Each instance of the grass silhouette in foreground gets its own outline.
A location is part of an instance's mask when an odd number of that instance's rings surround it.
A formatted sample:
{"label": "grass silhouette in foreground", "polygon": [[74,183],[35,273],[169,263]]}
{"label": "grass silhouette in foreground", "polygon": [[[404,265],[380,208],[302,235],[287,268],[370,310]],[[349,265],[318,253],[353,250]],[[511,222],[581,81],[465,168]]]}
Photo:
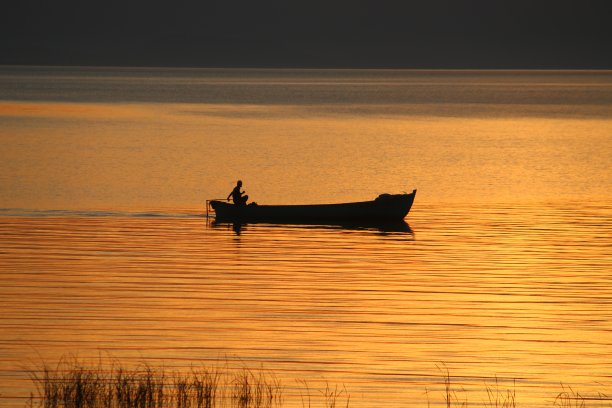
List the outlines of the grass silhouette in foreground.
{"label": "grass silhouette in foreground", "polygon": [[[155,408],[159,407],[196,408],[230,407],[243,408],[273,408],[282,406],[282,390],[280,382],[273,374],[267,374],[263,371],[255,372],[245,367],[234,369],[216,367],[193,369],[188,373],[168,372],[163,368],[155,368],[148,365],[143,365],[135,369],[127,369],[114,362],[105,365],[102,360],[94,367],[83,364],[76,359],[62,359],[54,369],[43,363],[42,368],[31,372],[30,376],[37,388],[37,395],[30,398],[30,405],[48,408]],[[335,407],[335,400],[326,406]]]}
{"label": "grass silhouette in foreground", "polygon": [[[154,368],[148,365],[143,365],[135,369],[127,369],[115,362],[106,365],[102,359],[94,366],[84,364],[73,358],[69,359],[64,358],[52,369],[46,364],[30,373],[37,390],[37,395],[32,395],[29,401],[30,407],[58,408],[226,408],[278,408],[283,406],[283,388],[280,381],[273,375],[262,370],[255,372],[245,367],[230,368],[227,363],[224,367],[192,368],[189,373],[168,372],[163,368]],[[349,408],[350,396],[345,388],[331,387],[328,383],[323,390],[313,393],[307,381],[299,380],[298,384],[301,407]],[[584,396],[568,387],[562,385],[562,392],[558,393],[552,402],[552,406],[562,408],[586,408],[589,402],[595,403],[599,406],[612,406],[612,398],[600,393],[595,396]],[[491,384],[485,383],[487,399],[479,404],[487,408],[514,408],[518,406],[515,389],[502,389],[497,379]],[[444,383],[443,401],[431,402],[427,392],[427,406],[469,407],[465,391],[452,383],[449,371],[445,367],[441,371]]]}

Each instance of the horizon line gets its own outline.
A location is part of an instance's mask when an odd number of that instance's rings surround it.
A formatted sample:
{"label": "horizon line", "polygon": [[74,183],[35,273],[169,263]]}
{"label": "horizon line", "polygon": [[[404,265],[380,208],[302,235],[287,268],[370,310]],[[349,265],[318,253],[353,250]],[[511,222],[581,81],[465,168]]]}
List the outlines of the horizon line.
{"label": "horizon line", "polygon": [[0,63],[0,67],[27,68],[97,68],[120,69],[172,69],[195,70],[285,70],[289,71],[293,70],[330,71],[334,70],[339,71],[416,71],[426,71],[481,72],[485,71],[508,72],[612,72],[612,68],[520,68],[454,68],[450,67],[444,68],[437,67],[433,68],[421,67],[423,68],[405,67],[355,67],[341,66],[337,67],[321,66],[242,66],[201,66],[179,65],[175,66],[171,65],[118,65],[114,64],[102,65],[66,64],[12,64]]}

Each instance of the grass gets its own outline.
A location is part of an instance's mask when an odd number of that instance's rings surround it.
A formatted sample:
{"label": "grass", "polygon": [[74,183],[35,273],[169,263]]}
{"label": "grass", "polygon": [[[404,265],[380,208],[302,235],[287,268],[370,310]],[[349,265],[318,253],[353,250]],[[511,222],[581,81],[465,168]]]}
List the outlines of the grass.
{"label": "grass", "polygon": [[[562,390],[554,399],[552,406],[560,408],[587,408],[587,402],[593,403],[593,406],[602,407],[606,406],[612,408],[612,397],[602,393],[592,396],[587,397],[573,390],[571,387],[561,384]],[[495,377],[494,382],[485,384],[487,400],[481,402],[478,406],[482,406],[486,408],[517,408],[516,387],[515,381],[512,388],[502,389],[497,377]],[[443,364],[442,368],[438,365],[438,369],[442,372],[444,381],[444,394],[443,392],[444,406],[448,408],[456,407],[465,408],[469,407],[465,389],[456,387],[452,382],[449,370]],[[429,392],[427,392],[428,401],[427,406],[431,406],[429,399]]]}
{"label": "grass", "polygon": [[608,402],[610,407],[612,407],[612,397],[602,393],[599,393],[594,396],[585,396],[574,390],[572,387],[561,384],[562,390],[556,397],[554,401],[554,406],[561,408],[585,408],[589,402]]}
{"label": "grass", "polygon": [[32,405],[47,408],[148,408],[174,407],[179,408],[211,408],[220,407],[253,408],[273,408],[282,406],[282,390],[280,382],[271,375],[260,372],[256,374],[246,368],[223,371],[217,368],[192,369],[189,373],[168,373],[164,368],[156,368],[146,365],[130,370],[113,363],[109,367],[101,362],[94,367],[87,367],[75,359],[63,359],[54,369],[44,364],[42,369],[32,372],[31,378],[36,386],[37,396],[31,399]]}
{"label": "grass", "polygon": [[[162,368],[155,368],[145,364],[133,369],[126,369],[116,362],[100,361],[94,364],[85,364],[74,358],[63,358],[54,368],[44,364],[30,375],[36,387],[36,395],[32,395],[29,401],[29,407],[54,408],[252,408],[281,408],[283,404],[283,386],[275,376],[261,369],[254,371],[245,366],[230,368],[227,362],[222,366],[193,369],[186,373],[170,372]],[[333,387],[326,383],[325,388],[313,393],[307,381],[299,380],[298,389],[302,408],[348,408],[350,404],[350,395],[345,387]],[[591,403],[612,407],[612,399],[604,394],[587,397],[562,384],[562,390],[554,399],[552,406],[560,408],[586,408]],[[486,400],[475,404],[487,408],[517,408],[515,385],[507,389],[503,389],[496,377],[492,383],[485,383]],[[465,408],[469,406],[466,390],[454,384],[448,369],[442,365],[441,371],[443,382],[442,400],[434,406],[459,407]],[[427,407],[432,406],[427,392]]]}
{"label": "grass", "polygon": [[486,389],[488,400],[485,404],[485,407],[490,408],[512,408],[516,407],[516,396],[515,381],[513,384],[513,388],[504,390],[500,389],[500,387],[497,376],[496,376],[493,384],[486,384]]}

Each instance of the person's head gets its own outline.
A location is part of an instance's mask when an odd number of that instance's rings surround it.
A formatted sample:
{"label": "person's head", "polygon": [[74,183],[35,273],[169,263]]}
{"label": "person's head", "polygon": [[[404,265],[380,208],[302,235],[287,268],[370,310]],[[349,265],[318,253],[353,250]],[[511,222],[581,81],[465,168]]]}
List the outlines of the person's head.
{"label": "person's head", "polygon": [[237,181],[237,186],[240,187],[242,186],[242,181],[240,180]]}

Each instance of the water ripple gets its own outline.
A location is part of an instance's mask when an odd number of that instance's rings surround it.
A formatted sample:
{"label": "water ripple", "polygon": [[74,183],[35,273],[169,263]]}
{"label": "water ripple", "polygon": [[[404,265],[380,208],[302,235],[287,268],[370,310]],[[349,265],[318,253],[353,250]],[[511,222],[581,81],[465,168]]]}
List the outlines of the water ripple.
{"label": "water ripple", "polygon": [[450,370],[457,384],[469,390],[471,402],[486,399],[485,381],[515,381],[520,401],[541,402],[556,395],[558,382],[570,384],[584,393],[603,391],[610,378],[609,352],[612,342],[612,213],[610,205],[595,203],[577,208],[550,204],[497,207],[485,210],[465,205],[449,207],[423,205],[409,217],[409,230],[388,232],[374,227],[356,228],[338,226],[249,224],[240,226],[214,224],[198,215],[178,211],[142,213],[79,211],[0,210],[0,380],[4,406],[23,406],[19,395],[29,395],[30,385],[23,370],[24,364],[39,357],[52,360],[72,351],[88,358],[106,352],[129,364],[145,360],[184,370],[194,363],[209,363],[223,357],[275,371],[288,385],[296,379],[324,380],[345,384],[353,395],[350,406],[423,406],[425,390],[442,390],[441,361]]}

